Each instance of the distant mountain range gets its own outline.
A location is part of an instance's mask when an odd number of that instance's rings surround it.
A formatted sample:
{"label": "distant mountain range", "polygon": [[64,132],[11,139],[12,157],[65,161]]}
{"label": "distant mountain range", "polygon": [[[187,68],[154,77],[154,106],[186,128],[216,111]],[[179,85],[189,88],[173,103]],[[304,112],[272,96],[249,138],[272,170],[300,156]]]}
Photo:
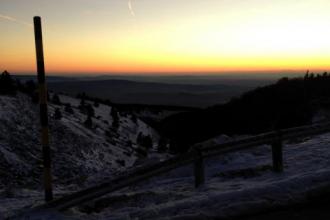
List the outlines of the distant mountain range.
{"label": "distant mountain range", "polygon": [[[247,91],[259,86],[269,84],[275,80],[272,78],[254,78],[250,79],[245,77],[240,77],[236,79],[235,77],[205,76],[108,76],[74,77],[48,76],[47,81],[50,90],[67,93],[73,95],[84,92],[91,96],[103,99],[108,99],[115,103],[126,104],[141,104],[152,105],[197,107],[202,108],[227,102],[232,98],[238,96]],[[35,81],[36,76],[15,76],[23,81],[34,79]]]}
{"label": "distant mountain range", "polygon": [[73,95],[80,93],[85,92],[90,96],[96,97],[104,99],[109,99],[115,103],[145,104],[160,105],[174,105],[181,106],[204,107],[225,102],[229,100],[232,96],[237,96],[250,89],[250,87],[221,85],[196,85],[176,84],[141,82],[137,82],[125,80],[99,80],[95,81],[75,81],[53,82],[49,82],[49,88],[57,92],[64,92]]}

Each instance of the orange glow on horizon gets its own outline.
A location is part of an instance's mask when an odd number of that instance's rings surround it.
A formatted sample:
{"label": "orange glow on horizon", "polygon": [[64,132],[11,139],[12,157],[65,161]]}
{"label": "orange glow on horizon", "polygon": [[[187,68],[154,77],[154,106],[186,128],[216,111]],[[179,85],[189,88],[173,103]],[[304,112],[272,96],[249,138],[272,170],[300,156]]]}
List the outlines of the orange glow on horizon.
{"label": "orange glow on horizon", "polygon": [[[217,58],[193,56],[182,57],[178,56],[177,57],[157,56],[155,55],[135,57],[130,59],[126,59],[119,57],[105,58],[101,59],[96,56],[82,56],[78,57],[74,56],[70,59],[54,55],[52,56],[45,54],[46,64],[46,71],[52,73],[57,73],[62,74],[69,73],[73,74],[86,73],[94,74],[107,73],[125,73],[129,74],[140,73],[166,73],[170,74],[181,73],[196,73],[247,72],[268,72],[285,70],[296,71],[304,71],[308,69],[316,71],[326,71],[330,69],[328,58],[320,57],[301,57],[293,58],[289,57],[281,59],[274,57],[227,57]],[[26,60],[26,57],[22,57],[19,63],[16,62],[17,59],[8,60],[8,63],[15,65],[15,69],[8,69],[9,71],[17,73],[32,72],[36,71],[34,56]],[[311,63],[314,65],[309,65]]]}
{"label": "orange glow on horizon", "polygon": [[[46,71],[59,74],[74,73],[166,73],[170,74],[181,73],[191,73],[252,72],[289,70],[297,71],[310,69],[324,71],[330,70],[330,29],[329,16],[330,2],[323,0],[308,0],[301,2],[290,0],[279,0],[275,3],[266,2],[261,0],[237,1],[216,1],[206,0],[202,2],[194,0],[188,5],[172,0],[163,0],[136,2],[134,13],[124,4],[94,1],[95,7],[92,11],[90,4],[83,1],[72,0],[67,11],[56,3],[46,0],[43,10],[39,11],[26,3],[27,10],[21,11],[20,7],[14,8],[15,4],[22,3],[17,0],[12,0],[12,9],[6,14],[0,11],[0,27],[7,31],[2,33],[0,44],[0,71],[5,69],[14,73],[35,72],[35,55],[33,31],[28,21],[36,14],[43,12],[44,42]],[[53,12],[55,8],[64,10],[61,16]],[[114,7],[119,10],[109,12]]]}

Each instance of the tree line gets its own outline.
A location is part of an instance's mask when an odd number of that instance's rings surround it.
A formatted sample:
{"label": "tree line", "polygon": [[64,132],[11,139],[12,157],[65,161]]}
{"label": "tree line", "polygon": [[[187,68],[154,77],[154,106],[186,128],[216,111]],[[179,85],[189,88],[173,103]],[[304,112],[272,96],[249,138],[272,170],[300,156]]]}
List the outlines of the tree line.
{"label": "tree line", "polygon": [[184,152],[193,144],[221,134],[233,135],[246,134],[256,134],[269,131],[304,125],[312,123],[314,115],[321,109],[330,110],[330,75],[326,72],[319,74],[307,72],[304,77],[289,78],[287,77],[280,79],[274,84],[257,88],[231,100],[227,103],[210,107],[205,109],[176,114],[165,119],[158,124],[158,128],[162,134],[171,140],[172,144],[172,150],[178,152]]}

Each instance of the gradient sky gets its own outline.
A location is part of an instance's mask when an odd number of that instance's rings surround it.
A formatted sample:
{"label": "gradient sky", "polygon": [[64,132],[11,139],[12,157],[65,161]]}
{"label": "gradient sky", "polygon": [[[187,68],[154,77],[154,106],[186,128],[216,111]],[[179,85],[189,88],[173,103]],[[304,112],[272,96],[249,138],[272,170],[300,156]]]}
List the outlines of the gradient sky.
{"label": "gradient sky", "polygon": [[121,72],[208,72],[274,70],[304,70],[308,69],[323,70],[330,70],[330,0],[324,0],[150,0],[0,0],[0,70],[6,69],[12,72],[35,72],[35,54],[32,22],[33,16],[38,15],[43,19],[46,71],[56,73],[98,73]]}

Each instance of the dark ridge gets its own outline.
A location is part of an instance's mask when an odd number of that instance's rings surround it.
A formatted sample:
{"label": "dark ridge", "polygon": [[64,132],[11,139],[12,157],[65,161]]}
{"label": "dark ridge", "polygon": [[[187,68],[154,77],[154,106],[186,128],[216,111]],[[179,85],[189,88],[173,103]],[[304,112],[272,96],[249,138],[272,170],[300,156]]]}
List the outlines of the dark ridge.
{"label": "dark ridge", "polygon": [[308,74],[304,77],[288,79],[289,78],[281,78],[277,83],[267,86],[261,87],[245,93],[238,98],[233,99],[227,103],[195,111],[179,113],[168,117],[164,119],[159,123],[158,128],[162,134],[171,139],[173,143],[172,147],[178,151],[185,151],[193,144],[213,137],[222,134],[232,135],[247,134],[255,134],[273,130],[299,126],[312,123],[313,116],[321,109],[330,110],[330,77],[326,72],[322,75]]}

